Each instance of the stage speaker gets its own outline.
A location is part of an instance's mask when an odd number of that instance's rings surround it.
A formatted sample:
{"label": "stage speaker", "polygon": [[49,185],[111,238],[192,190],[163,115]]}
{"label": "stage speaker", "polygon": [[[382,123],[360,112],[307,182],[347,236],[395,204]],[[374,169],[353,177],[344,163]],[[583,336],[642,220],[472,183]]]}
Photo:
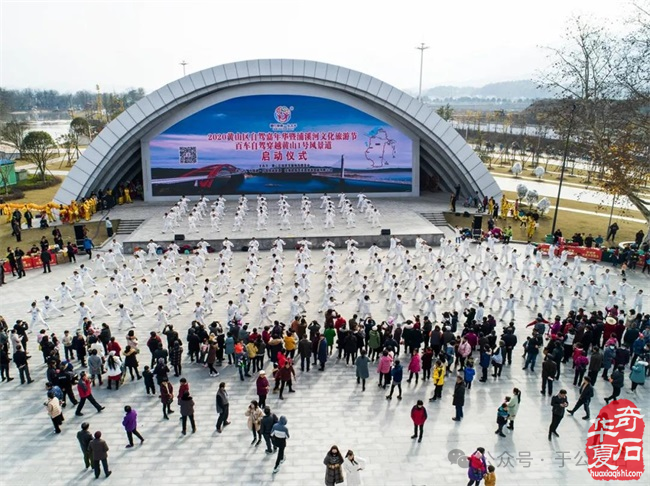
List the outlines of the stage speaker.
{"label": "stage speaker", "polygon": [[75,224],[74,227],[74,231],[76,243],[77,246],[83,246],[84,238],[85,240],[84,233],[84,226],[80,224]]}
{"label": "stage speaker", "polygon": [[472,227],[472,228],[476,230],[480,230],[482,227],[482,221],[483,217],[480,215],[475,215],[473,220]]}
{"label": "stage speaker", "polygon": [[381,231],[381,235],[391,235],[391,230],[389,229],[382,229]]}
{"label": "stage speaker", "polygon": [[183,234],[175,234],[174,236],[174,240],[177,241],[184,241],[185,239],[185,235]]}

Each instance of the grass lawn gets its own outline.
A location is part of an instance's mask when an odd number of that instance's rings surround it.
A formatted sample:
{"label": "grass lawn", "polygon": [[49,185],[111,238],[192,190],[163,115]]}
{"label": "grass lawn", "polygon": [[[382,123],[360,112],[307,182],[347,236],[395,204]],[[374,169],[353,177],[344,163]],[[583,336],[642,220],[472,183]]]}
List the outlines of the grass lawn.
{"label": "grass lawn", "polygon": [[[596,214],[602,214],[607,216],[606,220],[602,222],[602,217],[593,218],[596,224],[601,224],[606,229],[611,209],[611,206],[603,206],[598,204],[588,203],[566,199],[562,199],[559,213],[558,214],[558,222],[562,221],[564,216],[569,211],[562,211],[562,208],[567,208],[585,211]],[[624,209],[614,207],[613,220],[620,216],[640,219],[644,219],[641,213],[635,209]],[[512,191],[502,191],[511,202],[517,199],[517,194]],[[589,218],[589,215],[583,214],[582,217]],[[552,197],[552,202],[556,199]],[[524,205],[524,210],[528,207]],[[553,208],[550,211],[552,215]],[[618,221],[620,226],[620,221]]]}
{"label": "grass lawn", "polygon": [[[569,238],[576,232],[591,234],[595,237],[599,235],[606,236],[608,218],[594,217],[584,214],[559,210],[556,227],[562,230],[564,236]],[[639,229],[647,230],[645,224],[616,219],[616,209],[613,220],[617,221],[619,228],[617,235],[617,242],[634,240],[635,235]],[[532,241],[543,242],[546,235],[551,233],[553,213],[551,212],[540,218],[538,228]],[[496,225],[503,228],[511,225],[513,229],[513,239],[521,241],[527,241],[526,228],[520,226],[519,222],[509,217],[507,221],[500,219],[496,221]],[[471,227],[473,215],[470,211],[470,217],[457,216],[452,213],[445,213],[445,218],[452,226]],[[487,217],[483,217],[483,229],[487,231]],[[609,214],[608,209],[602,209],[601,213]],[[512,196],[506,193],[508,198]]]}

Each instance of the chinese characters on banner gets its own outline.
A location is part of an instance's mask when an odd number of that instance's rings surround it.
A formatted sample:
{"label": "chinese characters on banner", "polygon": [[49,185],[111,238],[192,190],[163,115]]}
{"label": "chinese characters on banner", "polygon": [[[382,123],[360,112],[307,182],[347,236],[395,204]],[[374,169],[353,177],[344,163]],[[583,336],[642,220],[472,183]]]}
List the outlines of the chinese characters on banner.
{"label": "chinese characters on banner", "polygon": [[592,478],[599,480],[638,480],[644,472],[643,451],[643,436],[645,425],[641,411],[629,400],[623,399],[614,401],[601,409],[597,417],[590,426],[586,446],[586,451],[588,459],[588,468]]}
{"label": "chinese characters on banner", "polygon": [[295,161],[306,162],[309,157],[309,151],[320,151],[325,150],[329,151],[337,149],[337,142],[356,141],[358,137],[357,131],[344,131],[310,132],[241,132],[211,133],[207,134],[208,141],[231,144],[233,149],[237,151],[260,151],[260,160],[264,162],[291,162]]}

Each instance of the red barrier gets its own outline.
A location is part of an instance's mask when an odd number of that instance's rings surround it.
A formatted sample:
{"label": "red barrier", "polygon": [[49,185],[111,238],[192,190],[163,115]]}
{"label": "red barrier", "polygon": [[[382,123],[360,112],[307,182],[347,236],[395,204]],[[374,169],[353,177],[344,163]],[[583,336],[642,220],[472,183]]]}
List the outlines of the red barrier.
{"label": "red barrier", "polygon": [[57,265],[57,254],[52,251],[50,251],[51,259],[50,264],[51,266],[56,265]]}
{"label": "red barrier", "polygon": [[22,258],[23,263],[23,267],[26,271],[27,270],[34,268],[34,264],[33,259],[34,258],[26,256]]}
{"label": "red barrier", "polygon": [[[587,259],[601,261],[603,252],[601,248],[590,248],[570,245],[566,245],[562,247],[556,247],[555,253],[558,257],[562,251],[566,250],[570,258],[579,255]],[[538,251],[541,251],[544,255],[548,255],[550,245],[546,243],[541,243],[537,245]]]}
{"label": "red barrier", "polygon": [[583,249],[582,256],[588,259],[592,260],[601,261],[603,253],[602,249],[598,248],[590,248],[584,247]]}
{"label": "red barrier", "polygon": [[40,256],[41,255],[33,255],[35,256],[31,257],[32,261],[32,268],[42,268],[43,266],[42,260]]}

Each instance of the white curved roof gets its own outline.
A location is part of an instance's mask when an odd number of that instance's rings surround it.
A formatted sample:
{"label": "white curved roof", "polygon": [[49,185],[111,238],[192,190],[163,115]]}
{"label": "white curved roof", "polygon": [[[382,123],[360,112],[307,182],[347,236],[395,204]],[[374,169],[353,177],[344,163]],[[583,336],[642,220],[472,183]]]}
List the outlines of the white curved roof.
{"label": "white curved roof", "polygon": [[441,183],[447,190],[460,183],[465,194],[472,194],[476,191],[483,195],[500,197],[500,189],[477,155],[454,128],[435,113],[434,108],[419,101],[402,91],[373,77],[344,67],[313,61],[285,59],[262,59],[225,64],[187,75],[164,86],[138,101],[105,127],[96,137],[69,173],[55,197],[55,202],[66,203],[106,187],[113,187],[124,178],[126,172],[134,171],[139,160],[140,138],[177,110],[205,96],[230,87],[273,82],[304,83],[345,92],[388,112],[420,137],[420,156],[439,177]]}

